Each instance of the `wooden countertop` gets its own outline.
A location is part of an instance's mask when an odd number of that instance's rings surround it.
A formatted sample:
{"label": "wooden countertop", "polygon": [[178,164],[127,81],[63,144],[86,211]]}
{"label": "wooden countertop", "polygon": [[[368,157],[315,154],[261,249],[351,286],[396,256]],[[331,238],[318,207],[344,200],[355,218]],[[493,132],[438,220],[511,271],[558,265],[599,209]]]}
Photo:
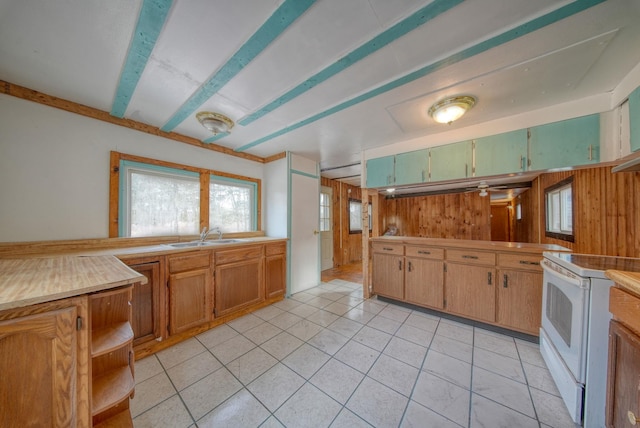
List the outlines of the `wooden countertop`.
{"label": "wooden countertop", "polygon": [[128,267],[114,256],[64,256],[62,257],[11,259],[0,259],[0,310],[15,308],[104,290],[137,282],[147,283],[146,277]]}
{"label": "wooden countertop", "polygon": [[392,236],[381,236],[370,239],[373,241],[406,244],[423,245],[461,248],[481,250],[487,250],[498,251],[502,250],[512,252],[534,252],[555,251],[566,252],[570,249],[557,245],[494,241],[469,240],[455,239],[431,238]]}
{"label": "wooden countertop", "polygon": [[615,282],[620,285],[620,287],[633,294],[640,296],[640,272],[631,272],[615,270],[607,270],[605,273],[606,276],[611,279]]}

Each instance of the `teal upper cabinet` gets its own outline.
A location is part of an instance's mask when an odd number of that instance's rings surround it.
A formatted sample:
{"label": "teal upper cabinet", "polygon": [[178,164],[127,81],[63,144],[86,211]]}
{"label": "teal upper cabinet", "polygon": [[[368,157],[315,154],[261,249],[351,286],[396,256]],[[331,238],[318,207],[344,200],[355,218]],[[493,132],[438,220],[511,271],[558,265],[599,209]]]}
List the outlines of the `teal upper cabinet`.
{"label": "teal upper cabinet", "polygon": [[640,87],[638,87],[630,94],[629,99],[629,111],[630,133],[630,137],[631,151],[636,151],[640,150]]}
{"label": "teal upper cabinet", "polygon": [[591,115],[530,128],[529,154],[531,162],[529,166],[529,170],[540,170],[598,163],[599,159],[600,137],[600,114]]}
{"label": "teal upper cabinet", "polygon": [[387,157],[377,158],[367,160],[366,164],[367,188],[386,187],[384,186],[394,185],[395,181],[395,156],[385,156]]}
{"label": "teal upper cabinet", "polygon": [[395,155],[395,185],[400,185],[422,183],[428,181],[429,167],[429,150],[426,149]]}
{"label": "teal upper cabinet", "polygon": [[523,129],[515,131],[481,138],[475,140],[475,176],[480,177],[512,173],[525,171],[526,167],[527,145],[527,129]]}
{"label": "teal upper cabinet", "polygon": [[430,148],[430,182],[466,178],[471,176],[472,160],[472,141],[461,142]]}

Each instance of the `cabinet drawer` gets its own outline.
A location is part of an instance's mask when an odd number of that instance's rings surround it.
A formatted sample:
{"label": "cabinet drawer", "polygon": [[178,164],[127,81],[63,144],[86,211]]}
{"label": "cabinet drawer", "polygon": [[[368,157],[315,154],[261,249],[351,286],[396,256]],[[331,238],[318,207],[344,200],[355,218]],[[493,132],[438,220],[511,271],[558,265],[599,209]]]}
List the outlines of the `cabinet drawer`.
{"label": "cabinet drawer", "polygon": [[435,259],[440,260],[444,259],[444,249],[440,248],[423,247],[419,246],[414,246],[406,245],[405,248],[405,255],[408,256],[424,258],[429,259]]}
{"label": "cabinet drawer", "polygon": [[169,269],[170,273],[177,273],[196,269],[209,267],[210,263],[210,251],[198,251],[198,252],[175,256],[170,256],[168,259]]}
{"label": "cabinet drawer", "polygon": [[393,254],[404,255],[404,244],[392,244],[376,242],[372,245],[373,252]]}
{"label": "cabinet drawer", "polygon": [[534,254],[498,254],[498,265],[503,268],[524,269],[529,270],[542,271],[540,264],[541,259],[542,261],[542,255]]}
{"label": "cabinet drawer", "polygon": [[483,252],[448,249],[446,253],[447,261],[456,262],[461,262],[467,264],[492,265],[495,265],[496,261],[496,257],[495,253]]}
{"label": "cabinet drawer", "polygon": [[250,259],[262,257],[262,246],[249,246],[248,247],[232,249],[228,250],[222,250],[216,251],[215,256],[215,261],[216,265],[237,262]]}
{"label": "cabinet drawer", "polygon": [[286,242],[278,242],[280,243],[267,244],[266,247],[266,256],[274,255],[278,254],[282,254],[286,253]]}

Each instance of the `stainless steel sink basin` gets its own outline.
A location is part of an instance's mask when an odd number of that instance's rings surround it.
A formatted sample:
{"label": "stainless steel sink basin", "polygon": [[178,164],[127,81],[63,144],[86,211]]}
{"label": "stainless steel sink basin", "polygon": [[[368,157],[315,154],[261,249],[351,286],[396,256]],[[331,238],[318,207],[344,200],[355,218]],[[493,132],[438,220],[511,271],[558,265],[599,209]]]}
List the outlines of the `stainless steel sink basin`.
{"label": "stainless steel sink basin", "polygon": [[202,247],[211,246],[242,242],[247,242],[246,240],[238,239],[221,239],[217,240],[196,241],[175,243],[167,244],[168,245],[175,248],[181,248]]}

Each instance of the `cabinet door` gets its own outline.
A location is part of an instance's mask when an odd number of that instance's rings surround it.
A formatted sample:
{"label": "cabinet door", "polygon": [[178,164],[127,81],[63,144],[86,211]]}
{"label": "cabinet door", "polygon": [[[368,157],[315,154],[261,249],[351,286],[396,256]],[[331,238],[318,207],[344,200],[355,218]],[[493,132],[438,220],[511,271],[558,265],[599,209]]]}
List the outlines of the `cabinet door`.
{"label": "cabinet door", "polygon": [[26,316],[0,322],[0,371],[2,378],[0,382],[0,427],[65,427],[76,426],[76,404],[77,336],[76,325],[77,311],[75,306],[34,315]]}
{"label": "cabinet door", "polygon": [[526,169],[527,143],[527,129],[521,129],[516,131],[480,138],[475,141],[475,176],[480,177],[504,174],[508,173],[521,172]]}
{"label": "cabinet door", "polygon": [[637,87],[629,96],[629,112],[630,134],[630,138],[631,150],[635,152],[636,151],[640,150],[640,87]]}
{"label": "cabinet door", "polygon": [[388,156],[384,157],[366,160],[366,174],[367,178],[366,182],[368,188],[382,187],[394,184],[395,176],[394,170],[395,160],[394,156]]}
{"label": "cabinet door", "polygon": [[264,300],[264,283],[262,275],[263,269],[262,258],[253,258],[232,263],[216,265],[215,274],[215,300],[216,316],[222,316],[234,312],[252,304],[258,303]]}
{"label": "cabinet door", "polygon": [[271,298],[285,295],[286,288],[286,258],[284,254],[276,254],[278,255],[266,256],[265,261],[265,286],[266,298]]}
{"label": "cabinet door", "polygon": [[372,286],[374,294],[379,294],[386,297],[403,300],[404,296],[404,260],[403,256],[382,254],[374,253],[372,263],[373,267],[372,278]]}
{"label": "cabinet door", "polygon": [[430,181],[440,181],[464,178],[471,176],[472,158],[472,141],[465,141],[463,142],[434,147],[430,149]]}
{"label": "cabinet door", "polygon": [[440,260],[432,260],[410,257],[405,257],[406,266],[405,279],[405,300],[409,302],[422,306],[427,306],[440,309],[443,309],[444,287],[443,289],[444,276],[443,267],[444,263]]}
{"label": "cabinet door", "polygon": [[395,185],[401,185],[408,184],[423,183],[428,180],[429,164],[429,153],[428,149],[421,150],[395,155]]}
{"label": "cabinet door", "polygon": [[160,262],[143,263],[130,265],[128,266],[147,277],[147,284],[142,284],[138,283],[134,285],[132,301],[132,318],[131,322],[134,333],[134,346],[163,337],[163,317],[164,299],[161,292]]}
{"label": "cabinet door", "polygon": [[445,279],[445,307],[448,311],[474,319],[491,322],[495,322],[495,276],[496,272],[495,268],[480,266],[470,266],[454,263],[448,263]]}
{"label": "cabinet door", "polygon": [[609,362],[607,382],[606,421],[608,427],[628,427],[635,424],[630,423],[629,413],[640,419],[640,338],[630,330],[615,321],[611,321],[609,336]]}
{"label": "cabinet door", "polygon": [[541,325],[542,295],[542,273],[517,270],[498,270],[497,297],[497,322],[502,326],[537,336]]}
{"label": "cabinet door", "polygon": [[600,133],[600,119],[598,114],[591,115],[530,128],[529,150],[531,163],[529,167],[530,170],[540,170],[598,163],[599,161]]}
{"label": "cabinet door", "polygon": [[211,293],[211,275],[209,269],[199,269],[170,275],[169,280],[169,330],[170,334],[174,334],[179,333],[207,322],[211,319],[212,307],[211,302],[212,298]]}

